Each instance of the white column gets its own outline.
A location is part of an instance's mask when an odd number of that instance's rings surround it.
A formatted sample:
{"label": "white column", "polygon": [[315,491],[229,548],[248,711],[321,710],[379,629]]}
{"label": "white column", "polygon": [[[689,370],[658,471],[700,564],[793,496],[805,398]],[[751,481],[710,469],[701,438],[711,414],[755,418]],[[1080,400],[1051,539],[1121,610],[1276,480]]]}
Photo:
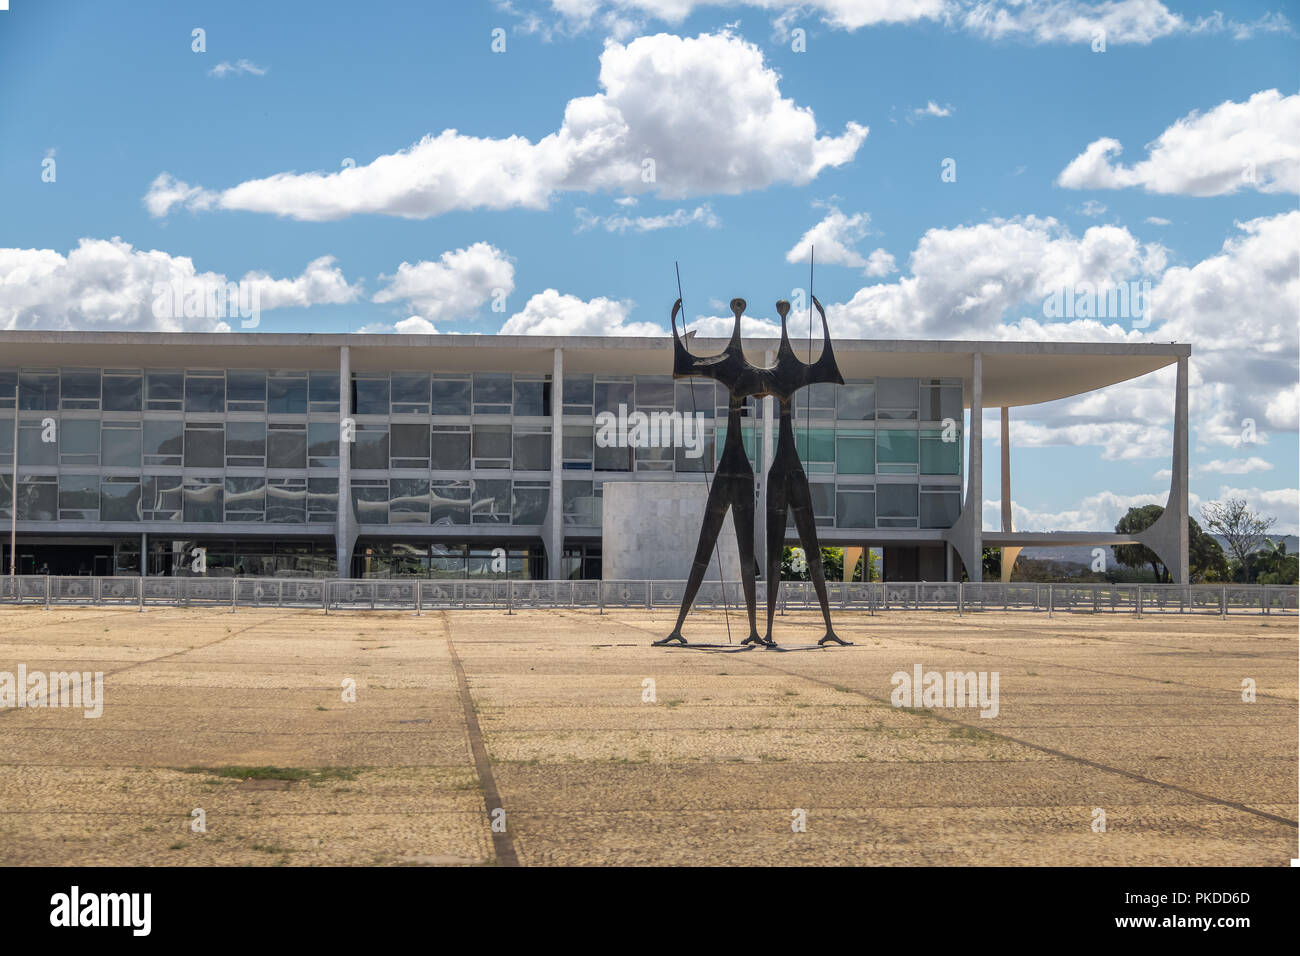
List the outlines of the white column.
{"label": "white column", "polygon": [[956,550],[972,582],[982,581],[982,355],[977,352],[972,355],[972,367],[970,395],[970,421],[968,432],[966,491],[961,513],[952,527],[943,536]]}
{"label": "white column", "polygon": [[551,395],[552,412],[551,469],[551,481],[548,532],[548,577],[553,580],[562,578],[562,568],[564,533],[563,496],[562,490],[563,472],[562,466],[563,450],[563,359],[562,348],[553,349],[553,365]]}
{"label": "white column", "polygon": [[[1001,487],[1000,491],[1001,505],[1001,530],[1005,532],[1013,532],[1010,469],[1009,408],[1004,405],[1001,409]],[[1001,559],[1001,579],[1003,583],[1009,582],[1014,564],[1021,550],[1019,547],[1003,547]]]}
{"label": "white column", "polygon": [[336,575],[341,578],[350,576],[350,561],[353,542],[352,537],[350,478],[350,453],[351,443],[344,440],[345,434],[350,430],[346,424],[351,415],[350,358],[350,346],[342,345],[339,351],[339,438],[338,495],[336,534]]}
{"label": "white column", "polygon": [[11,479],[10,509],[11,513],[10,525],[9,572],[12,584],[16,568],[16,530],[17,508],[18,464],[19,434],[19,418],[20,410],[19,394],[21,386],[20,381],[16,376],[15,381],[12,458],[13,464]]}
{"label": "white column", "polygon": [[1167,503],[1167,510],[1172,510],[1178,515],[1178,523],[1174,535],[1176,540],[1178,566],[1174,583],[1189,583],[1189,552],[1188,499],[1189,492],[1188,459],[1189,430],[1188,425],[1188,386],[1189,358],[1185,356],[1179,359],[1177,369],[1173,457],[1172,465],[1173,481],[1170,499]]}
{"label": "white column", "polygon": [[966,505],[970,512],[972,547],[973,556],[967,573],[972,582],[982,581],[982,422],[983,415],[982,394],[982,353],[976,352],[973,357],[972,374],[972,392],[969,446],[968,485]]}
{"label": "white column", "polygon": [[1165,511],[1150,527],[1138,533],[1138,540],[1153,550],[1169,570],[1169,575],[1174,584],[1187,584],[1191,569],[1188,563],[1187,550],[1189,545],[1187,529],[1187,355],[1178,360],[1178,377],[1174,387],[1174,448],[1173,475],[1169,481],[1169,498],[1165,503]]}
{"label": "white column", "polygon": [[1173,583],[1189,584],[1188,467],[1188,356],[1178,358],[1176,383],[1171,486],[1165,509],[1157,521],[1137,535],[1139,541],[1155,552],[1168,569]]}

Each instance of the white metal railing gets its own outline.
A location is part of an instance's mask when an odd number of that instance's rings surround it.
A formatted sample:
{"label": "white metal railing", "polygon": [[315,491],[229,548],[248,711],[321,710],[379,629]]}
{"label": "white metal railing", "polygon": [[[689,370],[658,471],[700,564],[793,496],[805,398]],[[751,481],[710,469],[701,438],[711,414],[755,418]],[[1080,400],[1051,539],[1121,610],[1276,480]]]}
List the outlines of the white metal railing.
{"label": "white metal railing", "polygon": [[[680,606],[685,585],[684,581],[502,580],[393,578],[389,579],[342,579],[258,577],[72,577],[24,575],[0,577],[0,604],[272,607],[320,608],[326,610],[409,610],[467,608],[656,608]],[[1182,585],[898,582],[855,583],[827,582],[828,599],[833,609],[873,612],[895,610],[943,610],[961,613],[994,610],[1101,613],[1295,614],[1300,603],[1300,587],[1224,584]],[[702,584],[695,601],[697,607],[742,607],[743,598],[739,582]],[[782,582],[779,609],[817,609],[816,591],[810,582]],[[766,604],[766,583],[756,585],[758,604]]]}

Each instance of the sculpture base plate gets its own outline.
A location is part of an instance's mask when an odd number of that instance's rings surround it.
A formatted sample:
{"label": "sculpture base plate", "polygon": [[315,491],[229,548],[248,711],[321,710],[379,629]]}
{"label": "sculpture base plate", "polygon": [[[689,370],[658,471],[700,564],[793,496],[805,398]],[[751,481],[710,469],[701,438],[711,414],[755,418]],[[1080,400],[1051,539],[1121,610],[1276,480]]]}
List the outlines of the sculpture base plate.
{"label": "sculpture base plate", "polygon": [[752,650],[755,645],[733,644],[690,643],[684,644],[664,644],[655,642],[652,646],[683,650],[712,650],[726,652],[740,652]]}
{"label": "sculpture base plate", "polygon": [[[812,644],[807,645],[751,644],[676,643],[666,644],[654,641],[651,646],[680,650],[703,650],[733,653],[749,651],[760,647],[767,650],[782,652],[825,650],[834,645]],[[853,646],[847,643],[842,646]]]}

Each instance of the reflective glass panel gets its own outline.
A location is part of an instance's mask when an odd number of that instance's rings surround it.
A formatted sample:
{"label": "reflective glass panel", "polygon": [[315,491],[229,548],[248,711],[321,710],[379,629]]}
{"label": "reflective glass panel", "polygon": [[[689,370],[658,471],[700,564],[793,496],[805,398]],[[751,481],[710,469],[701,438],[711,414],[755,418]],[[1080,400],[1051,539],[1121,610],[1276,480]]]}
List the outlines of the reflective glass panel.
{"label": "reflective glass panel", "polygon": [[339,377],[337,371],[324,371],[314,370],[309,373],[309,399],[311,411],[327,412],[332,411],[336,413],[339,409]]}
{"label": "reflective glass panel", "polygon": [[516,427],[513,438],[515,470],[549,470],[551,466],[551,434],[549,429],[540,432],[526,431]]}
{"label": "reflective glass panel", "polygon": [[[141,464],[142,442],[142,429],[139,422],[127,423],[120,425],[111,421],[104,421],[101,432],[101,464],[105,467],[120,467],[139,468]],[[176,442],[177,449],[176,464],[180,464],[179,451],[181,438],[177,437]]]}
{"label": "reflective glass panel", "polygon": [[530,417],[550,416],[551,412],[550,404],[550,383],[542,381],[514,380],[514,414],[517,418],[523,416]]}
{"label": "reflective glass panel", "polygon": [[146,476],[142,478],[141,497],[141,509],[143,519],[149,521],[178,521],[182,518],[183,504],[183,480],[181,476]]}
{"label": "reflective glass panel", "polygon": [[836,526],[840,528],[870,528],[874,526],[874,493],[848,492],[840,490],[836,496]]}
{"label": "reflective glass panel", "polygon": [[267,452],[267,468],[302,469],[306,467],[307,451],[307,430],[304,425],[271,423],[266,426]]}
{"label": "reflective glass panel", "polygon": [[218,479],[186,478],[184,484],[184,521],[189,522],[206,522],[219,523],[223,521],[223,483]]}
{"label": "reflective glass panel", "polygon": [[847,384],[837,388],[837,419],[853,421],[874,419],[875,414],[875,386],[871,384]]}
{"label": "reflective glass panel", "polygon": [[243,522],[263,520],[265,513],[266,489],[266,479],[262,477],[235,477],[227,476],[225,480],[225,520]]}
{"label": "reflective glass panel", "polygon": [[142,375],[111,375],[105,374],[102,383],[102,409],[106,411],[140,411],[142,407]]}
{"label": "reflective glass panel", "polygon": [[884,429],[880,429],[876,431],[877,447],[877,461],[881,463],[916,463],[918,459],[918,432],[908,430],[904,431]]}
{"label": "reflective glass panel", "polygon": [[432,449],[431,468],[436,471],[459,471],[470,470],[471,442],[470,425],[463,426],[434,426],[432,433]]}
{"label": "reflective glass panel", "polygon": [[190,374],[185,377],[185,411],[190,412],[225,412],[225,376],[199,376]]}
{"label": "reflective glass panel", "polygon": [[540,525],[545,521],[549,506],[549,483],[533,482],[515,482],[513,488],[513,497],[511,519],[515,525]]}
{"label": "reflective glass panel", "polygon": [[432,480],[431,485],[431,499],[430,520],[433,525],[465,525],[470,523],[470,482],[462,480]]}
{"label": "reflective glass panel", "polygon": [[376,415],[388,415],[390,411],[389,394],[389,379],[385,376],[381,378],[355,378],[353,384],[353,406],[355,414]]}
{"label": "reflective glass panel", "polygon": [[266,372],[262,370],[232,370],[227,373],[226,400],[228,407],[231,411],[261,411],[265,409],[267,397],[267,379]]}
{"label": "reflective glass panel", "polygon": [[146,407],[151,410],[179,410],[183,399],[185,375],[181,371],[155,370],[146,372],[147,398]]}
{"label": "reflective glass panel", "polygon": [[144,420],[143,428],[144,465],[181,465],[184,442],[184,423],[178,419]]}
{"label": "reflective glass panel", "polygon": [[428,414],[430,410],[430,377],[428,373],[408,372],[392,372],[391,377],[391,400],[393,414],[405,413]]}
{"label": "reflective glass panel", "polygon": [[61,424],[59,440],[60,460],[63,465],[97,465],[99,461],[100,433],[100,424],[98,419],[65,419]]}
{"label": "reflective glass panel", "polygon": [[388,480],[381,480],[362,479],[352,481],[352,497],[359,524],[387,524],[389,520],[388,497]]}
{"label": "reflective glass panel", "polygon": [[949,528],[955,523],[960,513],[960,492],[955,489],[950,493],[921,493],[920,498],[920,527],[925,528]]}
{"label": "reflective glass panel", "polygon": [[510,519],[511,505],[511,483],[509,479],[473,479],[472,484],[472,515],[473,523],[508,524]]}
{"label": "reflective glass panel", "polygon": [[352,449],[352,467],[359,469],[372,469],[387,470],[389,466],[389,439],[388,426],[384,424],[358,424],[356,428],[355,439]]}
{"label": "reflective glass panel", "polygon": [[140,521],[140,482],[138,478],[103,478],[100,487],[100,521],[112,521],[135,522]]}
{"label": "reflective glass panel", "polygon": [[267,412],[273,414],[304,414],[307,410],[307,400],[308,378],[305,372],[277,371],[270,374],[267,380]]}
{"label": "reflective glass panel", "polygon": [[929,475],[959,475],[961,465],[961,454],[960,431],[956,430],[952,435],[953,441],[943,441],[944,430],[921,430],[920,435],[920,472]]}
{"label": "reflective glass panel", "polygon": [[186,467],[224,467],[224,425],[220,423],[191,423],[185,425],[185,446],[184,463]]}
{"label": "reflective glass panel", "polygon": [[19,375],[19,388],[18,401],[20,410],[59,410],[59,374],[55,372],[33,372],[21,371]]}
{"label": "reflective glass panel", "polygon": [[430,452],[430,427],[426,424],[395,423],[391,425],[390,456],[393,468],[428,468]]}
{"label": "reflective glass panel", "polygon": [[490,467],[508,467],[512,457],[511,430],[510,425],[474,425],[473,430],[473,458],[477,461],[499,460],[497,464],[490,465]]}
{"label": "reflective glass panel", "polygon": [[338,504],[338,478],[309,477],[307,487],[307,508],[309,522],[329,522],[336,519]]}
{"label": "reflective glass panel", "polygon": [[879,484],[877,488],[877,513],[879,517],[897,518],[902,517],[916,517],[918,513],[918,486],[914,484]]}
{"label": "reflective glass panel", "polygon": [[226,464],[230,467],[261,467],[265,465],[266,447],[266,426],[264,422],[232,421],[226,423],[225,435],[226,451]]}
{"label": "reflective glass panel", "polygon": [[431,389],[432,397],[432,415],[466,415],[470,414],[472,384],[468,377],[447,378],[443,376],[433,375]]}
{"label": "reflective glass panel", "polygon": [[60,475],[58,484],[59,496],[59,519],[64,520],[98,520],[99,506],[99,477],[94,475]]}
{"label": "reflective glass panel", "polygon": [[339,455],[339,424],[330,422],[309,422],[308,427],[308,454],[310,467],[337,467]]}
{"label": "reflective glass panel", "polygon": [[390,523],[428,523],[430,512],[430,484],[428,479],[400,478],[391,478],[390,483],[390,500],[389,517]]}
{"label": "reflective glass panel", "polygon": [[485,414],[510,414],[513,393],[511,373],[473,373],[473,400],[475,412]]}
{"label": "reflective glass panel", "polygon": [[98,409],[100,405],[100,369],[61,369],[61,404],[63,409]]}

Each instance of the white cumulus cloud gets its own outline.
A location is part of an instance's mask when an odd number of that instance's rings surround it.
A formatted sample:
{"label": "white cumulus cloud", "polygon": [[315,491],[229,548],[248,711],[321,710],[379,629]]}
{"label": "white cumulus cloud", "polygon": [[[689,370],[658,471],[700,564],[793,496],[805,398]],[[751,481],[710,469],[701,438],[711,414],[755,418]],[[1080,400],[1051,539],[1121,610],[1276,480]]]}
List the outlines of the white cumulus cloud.
{"label": "white cumulus cloud", "polygon": [[1300,193],[1300,94],[1282,96],[1276,89],[1258,92],[1242,103],[1227,101],[1204,113],[1194,111],[1165,130],[1150,147],[1147,158],[1127,167],[1114,161],[1123,149],[1119,141],[1109,137],[1096,140],[1065,167],[1056,180],[1060,186],[1076,189],[1115,189],[1138,186],[1149,192],[1212,197],[1252,189],[1265,193]]}
{"label": "white cumulus cloud", "polygon": [[535,9],[515,10],[525,31],[549,37],[597,27],[614,36],[624,36],[641,29],[651,19],[677,25],[697,10],[707,8],[757,7],[771,13],[778,40],[788,42],[790,31],[811,13],[830,28],[851,31],[879,25],[935,22],[991,40],[1012,38],[1032,43],[1089,43],[1102,31],[1108,44],[1147,44],[1167,36],[1200,33],[1229,33],[1236,39],[1245,39],[1262,32],[1291,32],[1289,21],[1281,13],[1266,13],[1247,23],[1223,17],[1219,12],[1189,20],[1157,0],[889,0],[645,0],[549,0],[554,22],[545,22]]}
{"label": "white cumulus cloud", "polygon": [[[834,206],[829,206],[827,214],[822,220],[806,231],[800,239],[786,254],[786,261],[792,263],[806,263],[814,250],[817,263],[827,265],[840,265],[867,270],[870,261],[851,247],[870,233],[870,216],[866,213],[846,214]],[[877,256],[876,268],[884,267],[885,261]]]}
{"label": "white cumulus cloud", "polygon": [[634,305],[629,301],[614,300],[602,297],[586,300],[550,288],[532,296],[521,311],[511,316],[500,329],[500,334],[569,335],[599,336],[604,335],[640,336],[667,335],[665,329],[651,322],[628,322],[627,317]]}
{"label": "white cumulus cloud", "polygon": [[[865,286],[847,302],[827,308],[833,331],[845,336],[917,338],[1046,337],[1057,339],[1076,337],[1122,339],[1138,333],[1121,327],[1128,319],[1046,324],[1043,303],[1048,296],[1088,283],[1101,288],[1148,274],[1164,265],[1162,249],[1143,243],[1121,226],[1093,226],[1077,237],[1055,219],[1029,216],[927,231],[910,257],[910,273],[894,282]],[[1017,306],[1028,306],[1024,326],[1004,325],[1004,314]]]}
{"label": "white cumulus cloud", "polygon": [[[417,314],[398,324],[398,331],[433,331],[433,323],[471,316],[492,299],[504,300],[514,288],[514,264],[504,252],[485,242],[477,242],[466,248],[444,252],[436,261],[401,262],[394,275],[379,277],[387,284],[371,298],[376,303],[403,302]],[[429,326],[425,329],[415,318]]]}
{"label": "white cumulus cloud", "polygon": [[1199,465],[1196,469],[1197,474],[1211,474],[1238,475],[1248,474],[1257,471],[1265,471],[1272,470],[1273,464],[1257,456],[1252,456],[1244,459],[1213,460]]}
{"label": "white cumulus cloud", "polygon": [[755,45],[726,32],[686,38],[664,34],[640,37],[626,44],[608,40],[600,58],[599,93],[569,100],[560,129],[535,143],[519,135],[498,139],[469,136],[451,128],[366,164],[333,172],[283,173],[241,183],[216,194],[181,182],[165,173],[157,178],[144,200],[152,215],[164,215],[177,205],[270,213],[302,220],[323,221],[367,213],[422,219],[464,209],[544,208],[558,191],[648,193],[670,199],[709,194],[736,194],[780,183],[806,184],[827,168],[851,162],[868,134],[867,128],[851,121],[839,136],[819,135],[812,110],[781,95],[778,76]]}
{"label": "white cumulus cloud", "polygon": [[[174,289],[187,296],[196,291],[202,296],[225,290],[234,280],[221,273],[197,270],[190,258],[155,250],[141,250],[117,237],[108,240],[84,238],[66,256],[52,249],[0,248],[0,329],[42,329],[92,331],[229,331],[229,315],[184,315],[182,308],[154,310],[161,293]],[[352,302],[360,291],[348,283],[331,256],[312,260],[298,277],[275,279],[263,272],[251,271],[240,280],[247,289],[257,289],[261,310]]]}

